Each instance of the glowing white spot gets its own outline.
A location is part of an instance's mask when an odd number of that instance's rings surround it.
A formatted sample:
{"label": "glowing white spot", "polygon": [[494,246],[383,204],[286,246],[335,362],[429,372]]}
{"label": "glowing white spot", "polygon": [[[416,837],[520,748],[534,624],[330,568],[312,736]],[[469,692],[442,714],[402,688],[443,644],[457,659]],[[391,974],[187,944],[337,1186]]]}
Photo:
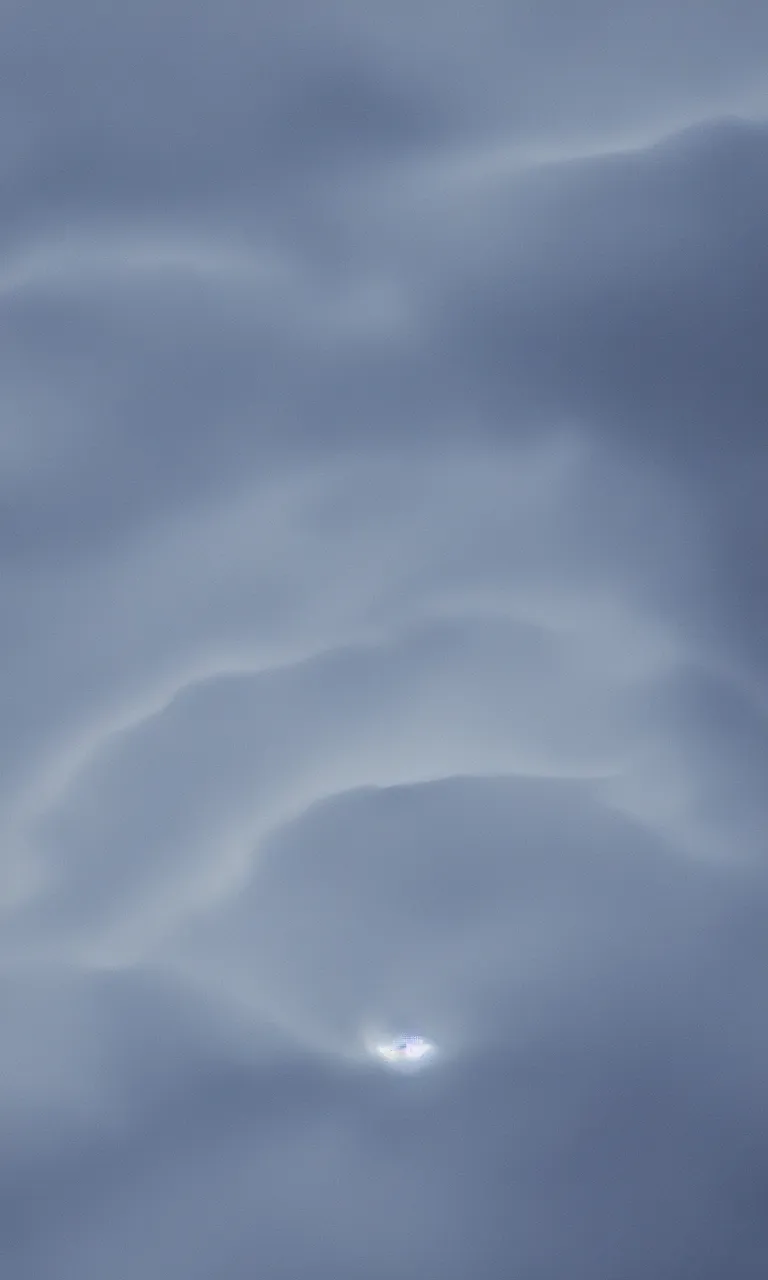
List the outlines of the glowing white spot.
{"label": "glowing white spot", "polygon": [[418,1035],[406,1035],[381,1043],[377,1043],[374,1047],[376,1054],[389,1065],[401,1069],[405,1068],[411,1070],[423,1067],[431,1060],[435,1052],[435,1046],[427,1039]]}

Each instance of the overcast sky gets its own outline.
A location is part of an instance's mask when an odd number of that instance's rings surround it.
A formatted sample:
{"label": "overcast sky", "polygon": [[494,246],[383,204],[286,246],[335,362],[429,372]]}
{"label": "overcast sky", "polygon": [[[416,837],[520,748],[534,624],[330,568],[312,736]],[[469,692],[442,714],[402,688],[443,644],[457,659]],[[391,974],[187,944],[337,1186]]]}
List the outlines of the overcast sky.
{"label": "overcast sky", "polygon": [[[768,1276],[768,9],[763,0],[281,0],[5,1],[0,27],[0,1267],[3,1280],[754,1280]],[[411,1031],[437,1045],[428,1068],[406,1077],[369,1053],[378,1040]]]}

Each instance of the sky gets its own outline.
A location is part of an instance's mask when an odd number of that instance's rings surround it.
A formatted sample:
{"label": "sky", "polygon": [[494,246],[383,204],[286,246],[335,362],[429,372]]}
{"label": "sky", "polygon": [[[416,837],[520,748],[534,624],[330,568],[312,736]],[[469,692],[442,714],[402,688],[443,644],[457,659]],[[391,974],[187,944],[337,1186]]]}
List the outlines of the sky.
{"label": "sky", "polygon": [[[558,0],[218,1],[5,0],[0,30],[0,1263],[3,1280],[405,1280],[763,1280],[768,1272],[768,505],[768,8],[758,0]],[[436,1049],[419,1073],[393,1071],[374,1048],[405,1034],[424,1035]]]}

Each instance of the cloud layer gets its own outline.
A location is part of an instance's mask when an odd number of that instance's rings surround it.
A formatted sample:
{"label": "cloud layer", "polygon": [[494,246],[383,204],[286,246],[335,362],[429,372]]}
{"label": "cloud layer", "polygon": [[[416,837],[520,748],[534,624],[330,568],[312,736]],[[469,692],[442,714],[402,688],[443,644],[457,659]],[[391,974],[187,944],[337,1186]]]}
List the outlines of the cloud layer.
{"label": "cloud layer", "polygon": [[[0,1258],[9,1280],[186,1280],[383,1275],[763,1278],[768,1244],[762,1209],[768,1045],[764,1009],[768,736],[765,559],[768,147],[764,6],[575,3],[281,7],[139,5],[119,13],[81,0],[73,9],[38,3],[11,10],[2,54],[4,209],[0,222],[2,697],[0,744]],[[409,1030],[439,1045],[434,1069],[406,1078],[387,1074],[366,1051],[372,1037]]]}

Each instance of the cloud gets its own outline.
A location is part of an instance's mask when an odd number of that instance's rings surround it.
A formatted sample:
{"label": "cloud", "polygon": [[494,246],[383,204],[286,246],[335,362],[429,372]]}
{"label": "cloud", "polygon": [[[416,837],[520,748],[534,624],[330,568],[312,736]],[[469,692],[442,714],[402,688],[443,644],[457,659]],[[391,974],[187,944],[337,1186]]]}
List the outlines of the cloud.
{"label": "cloud", "polygon": [[[16,6],[7,25],[3,148],[8,196],[0,227],[1,388],[0,947],[0,1259],[12,1280],[280,1276],[523,1275],[762,1278],[766,1039],[763,1014],[768,746],[764,571],[766,212],[765,15],[762,6],[542,4],[360,8],[339,1],[326,10],[183,7]],[[408,1078],[387,1073],[365,1050],[372,1033],[425,1033],[440,1047],[432,1069]]]}

